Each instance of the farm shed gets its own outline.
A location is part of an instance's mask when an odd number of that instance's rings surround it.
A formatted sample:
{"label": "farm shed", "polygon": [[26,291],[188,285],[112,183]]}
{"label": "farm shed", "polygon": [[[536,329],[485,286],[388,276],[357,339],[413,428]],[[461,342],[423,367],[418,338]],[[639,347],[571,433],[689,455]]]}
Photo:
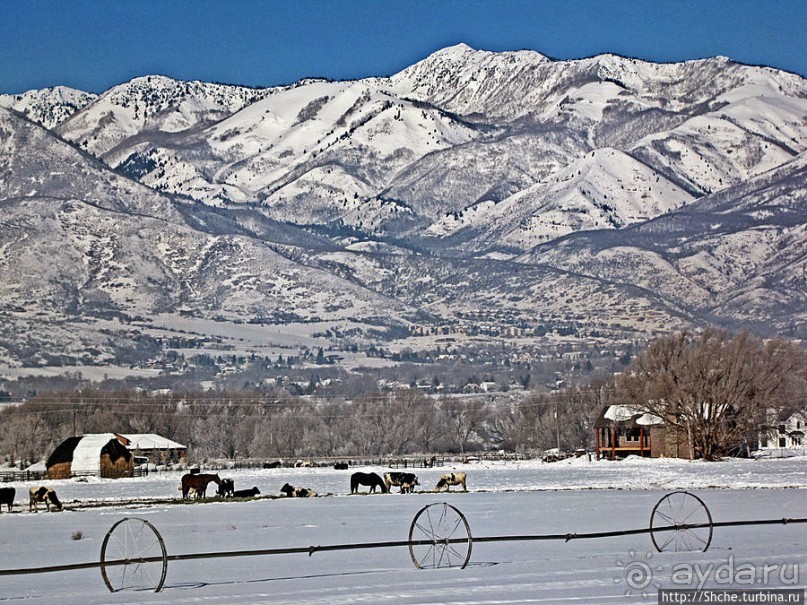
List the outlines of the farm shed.
{"label": "farm shed", "polygon": [[130,477],[134,476],[134,458],[125,445],[125,440],[113,433],[103,433],[69,437],[58,446],[46,461],[47,474],[50,479],[58,479],[81,475],[87,475],[111,478]]}
{"label": "farm shed", "polygon": [[670,430],[661,418],[626,405],[611,405],[603,408],[595,424],[595,445],[597,459],[605,458],[612,459],[623,458],[632,455],[655,458],[666,457],[689,458],[690,450],[685,439],[674,430]]}
{"label": "farm shed", "polygon": [[185,458],[187,447],[172,440],[161,436],[157,434],[127,434],[118,436],[127,440],[128,449],[138,458],[142,457],[147,458],[149,463],[156,464],[163,464],[182,462]]}

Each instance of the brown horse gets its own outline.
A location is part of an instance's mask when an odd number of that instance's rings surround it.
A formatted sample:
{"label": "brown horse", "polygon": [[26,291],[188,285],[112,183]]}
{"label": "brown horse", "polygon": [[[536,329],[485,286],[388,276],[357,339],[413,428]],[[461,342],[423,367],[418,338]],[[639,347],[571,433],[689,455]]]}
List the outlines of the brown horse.
{"label": "brown horse", "polygon": [[217,474],[189,474],[184,474],[181,480],[180,490],[182,491],[182,498],[186,499],[191,491],[197,499],[205,497],[207,487],[210,482],[214,482],[218,485],[221,485],[221,480]]}

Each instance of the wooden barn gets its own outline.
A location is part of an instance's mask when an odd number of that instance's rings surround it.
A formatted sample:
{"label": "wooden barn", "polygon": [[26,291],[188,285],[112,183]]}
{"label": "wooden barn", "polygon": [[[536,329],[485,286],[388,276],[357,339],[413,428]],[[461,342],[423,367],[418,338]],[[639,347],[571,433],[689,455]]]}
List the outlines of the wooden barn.
{"label": "wooden barn", "polygon": [[603,408],[595,424],[595,446],[597,458],[618,459],[633,455],[643,457],[667,457],[690,458],[690,450],[685,439],[675,431],[669,429],[661,418],[626,405],[612,405]]}
{"label": "wooden barn", "polygon": [[108,478],[134,477],[134,457],[127,447],[125,439],[112,433],[103,433],[69,437],[58,446],[46,461],[47,476],[51,479],[59,479],[82,475],[97,476]]}

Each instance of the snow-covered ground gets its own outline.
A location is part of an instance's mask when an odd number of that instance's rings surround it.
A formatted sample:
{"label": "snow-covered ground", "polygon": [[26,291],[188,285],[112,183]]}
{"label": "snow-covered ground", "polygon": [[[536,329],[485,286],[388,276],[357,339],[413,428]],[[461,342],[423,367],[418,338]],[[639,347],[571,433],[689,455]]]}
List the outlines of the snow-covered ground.
{"label": "snow-covered ground", "polygon": [[[382,467],[341,471],[317,468],[225,471],[239,489],[258,486],[263,495],[277,495],[284,482],[312,488],[329,496],[310,499],[260,499],[252,502],[216,501],[179,507],[165,501],[178,498],[179,473],[161,473],[138,479],[50,482],[66,505],[65,512],[29,514],[22,496],[30,484],[18,483],[15,514],[0,513],[0,570],[98,561],[103,537],[113,524],[126,516],[148,519],[160,532],[170,555],[381,542],[407,541],[411,520],[424,505],[446,501],[464,513],[474,537],[579,533],[647,528],[654,505],[668,492],[683,488],[699,496],[709,507],[714,522],[807,517],[807,457],[780,460],[734,460],[717,463],[635,459],[619,462],[567,461],[548,465],[537,462],[484,463],[418,470],[420,492],[410,495],[349,496],[349,475],[355,470],[385,471]],[[163,592],[108,592],[98,568],[40,574],[0,576],[0,603],[440,603],[654,603],[659,588],[697,588],[700,576],[704,587],[745,589],[750,578],[755,588],[804,587],[807,582],[807,524],[716,527],[707,553],[656,553],[648,534],[580,540],[476,542],[467,568],[416,570],[405,546],[325,552],[170,561]],[[435,494],[431,492],[441,472],[464,469],[468,474],[468,493]],[[137,507],[113,504],[130,498],[154,499]],[[638,568],[646,573],[640,580],[630,573]],[[105,506],[85,506],[101,500]]]}

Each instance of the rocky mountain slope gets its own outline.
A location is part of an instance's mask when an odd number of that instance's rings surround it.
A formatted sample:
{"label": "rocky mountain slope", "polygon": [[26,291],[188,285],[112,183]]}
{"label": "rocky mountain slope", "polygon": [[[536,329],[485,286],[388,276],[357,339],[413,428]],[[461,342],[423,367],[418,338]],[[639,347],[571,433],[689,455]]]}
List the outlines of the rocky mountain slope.
{"label": "rocky mountain slope", "polygon": [[3,208],[0,273],[2,277],[0,355],[7,363],[116,362],[159,356],[171,318],[197,318],[194,337],[213,342],[233,324],[321,323],[336,347],[354,347],[389,338],[411,344],[406,335],[438,330],[467,345],[509,337],[544,339],[547,325],[562,325],[571,339],[641,339],[678,327],[716,324],[807,337],[805,155],[807,148],[807,81],[796,75],[719,58],[660,65],[611,55],[557,62],[535,52],[489,53],[460,45],[437,52],[394,76],[347,82],[303,81],[291,86],[261,89],[144,76],[97,95],[61,88],[0,96],[0,202]]}

